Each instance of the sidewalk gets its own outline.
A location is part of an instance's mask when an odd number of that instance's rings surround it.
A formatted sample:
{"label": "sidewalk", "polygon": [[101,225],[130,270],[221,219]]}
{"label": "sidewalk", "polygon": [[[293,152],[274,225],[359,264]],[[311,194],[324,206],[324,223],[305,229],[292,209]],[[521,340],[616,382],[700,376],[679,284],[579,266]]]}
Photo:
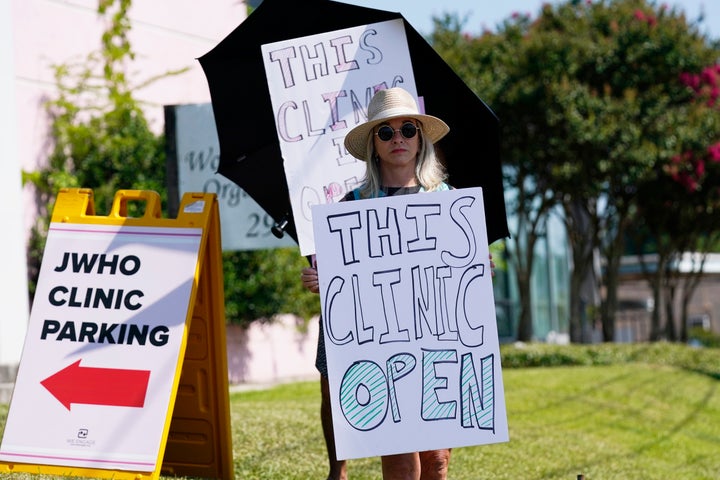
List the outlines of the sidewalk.
{"label": "sidewalk", "polygon": [[288,377],[269,382],[250,383],[232,384],[229,387],[230,394],[235,393],[258,390],[262,390],[269,389],[284,384],[299,382],[319,381],[319,374],[310,375],[295,377]]}

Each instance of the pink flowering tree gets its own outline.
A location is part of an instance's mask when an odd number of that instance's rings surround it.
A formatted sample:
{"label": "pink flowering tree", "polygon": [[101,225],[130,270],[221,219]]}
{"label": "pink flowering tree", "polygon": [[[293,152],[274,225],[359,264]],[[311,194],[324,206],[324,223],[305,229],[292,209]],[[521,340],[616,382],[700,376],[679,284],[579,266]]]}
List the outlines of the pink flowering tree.
{"label": "pink flowering tree", "polygon": [[[657,257],[652,270],[644,264],[645,275],[653,289],[657,307],[653,313],[652,337],[686,341],[688,337],[688,306],[702,277],[707,253],[720,250],[720,139],[720,107],[718,86],[720,64],[703,68],[700,73],[694,74],[685,72],[680,75],[680,82],[692,92],[693,97],[687,108],[687,115],[699,120],[693,129],[693,135],[686,136],[680,153],[674,154],[656,169],[656,175],[643,185],[639,196],[637,221],[633,230],[639,249],[639,258],[644,259],[643,253],[648,250],[656,253]],[[690,268],[683,271],[678,266],[684,257]],[[664,326],[661,322],[661,310],[664,315]]]}
{"label": "pink flowering tree", "polygon": [[[666,168],[674,157],[686,151],[699,152],[718,141],[710,134],[720,132],[717,112],[706,105],[714,93],[708,81],[698,82],[698,88],[707,93],[704,102],[698,101],[698,93],[679,79],[683,72],[702,72],[704,66],[717,64],[718,48],[676,9],[645,0],[584,1],[570,0],[563,3],[545,4],[536,19],[521,12],[477,36],[463,32],[464,23],[450,17],[438,22],[430,40],[437,51],[497,114],[501,125],[501,150],[508,185],[515,195],[508,200],[508,211],[518,222],[508,243],[523,305],[530,306],[534,241],[546,233],[544,219],[555,206],[562,209],[572,253],[569,328],[572,342],[584,342],[584,329],[599,317],[604,341],[613,341],[621,256],[625,254],[628,232],[637,224],[641,194],[659,196],[648,188],[661,178],[673,180]],[[595,251],[605,259],[602,279],[604,294],[600,308],[589,308],[581,293],[584,281],[595,272],[592,267]],[[518,331],[520,340],[532,340],[531,308],[522,308]],[[677,175],[691,175],[688,165],[677,166]]]}

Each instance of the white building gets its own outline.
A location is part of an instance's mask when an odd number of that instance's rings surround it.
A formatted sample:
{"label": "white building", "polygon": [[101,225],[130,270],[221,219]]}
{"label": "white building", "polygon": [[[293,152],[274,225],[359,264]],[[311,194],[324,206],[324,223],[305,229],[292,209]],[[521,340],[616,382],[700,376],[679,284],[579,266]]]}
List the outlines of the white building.
{"label": "white building", "polygon": [[[3,223],[3,266],[0,278],[0,304],[4,307],[0,319],[0,383],[12,381],[19,362],[29,316],[26,259],[26,244],[36,211],[32,189],[21,186],[21,171],[31,171],[42,165],[50,150],[49,123],[42,103],[54,94],[53,66],[83,60],[90,52],[99,51],[104,22],[97,13],[98,0],[0,0],[0,93],[3,107],[0,113],[0,143],[2,150],[0,165],[0,186],[4,197],[0,205],[0,213]],[[210,97],[206,79],[197,58],[209,51],[247,17],[246,3],[238,0],[214,0],[203,2],[188,0],[134,0],[129,14],[132,24],[130,43],[137,56],[130,77],[141,81],[171,71],[187,68],[187,72],[177,76],[168,76],[135,93],[136,99],[147,103],[146,114],[152,129],[158,133],[163,131],[163,105],[210,102]]]}

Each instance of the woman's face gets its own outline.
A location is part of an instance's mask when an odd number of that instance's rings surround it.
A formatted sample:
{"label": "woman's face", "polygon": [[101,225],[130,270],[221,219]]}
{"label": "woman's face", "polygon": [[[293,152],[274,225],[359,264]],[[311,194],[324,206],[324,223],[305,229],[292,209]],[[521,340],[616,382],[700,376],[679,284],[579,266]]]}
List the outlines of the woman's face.
{"label": "woman's face", "polygon": [[[414,168],[419,149],[419,140],[420,134],[419,130],[410,138],[406,138],[401,132],[401,128],[404,124],[409,123],[418,127],[417,122],[411,118],[396,118],[383,123],[374,128],[374,142],[375,150],[379,157],[382,165],[395,167],[406,166],[411,166]],[[386,141],[382,140],[377,133],[384,126],[389,126],[393,131],[392,138]]]}

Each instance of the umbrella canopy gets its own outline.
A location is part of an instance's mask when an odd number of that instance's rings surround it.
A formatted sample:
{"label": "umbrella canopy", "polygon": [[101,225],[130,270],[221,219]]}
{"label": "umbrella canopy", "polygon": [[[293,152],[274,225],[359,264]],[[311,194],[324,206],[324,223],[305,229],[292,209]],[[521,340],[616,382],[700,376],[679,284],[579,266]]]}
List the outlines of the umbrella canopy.
{"label": "umbrella canopy", "polygon": [[265,0],[255,11],[213,49],[199,59],[208,81],[220,148],[220,160],[218,172],[241,187],[297,241],[283,162],[261,50],[263,44],[396,19],[403,19],[418,95],[423,97],[425,111],[444,120],[450,127],[450,133],[438,143],[449,174],[449,183],[457,188],[481,186],[483,190],[488,238],[490,242],[509,236],[507,223],[501,170],[498,119],[492,111],[455,73],[412,26],[398,13],[341,3],[329,0]]}

